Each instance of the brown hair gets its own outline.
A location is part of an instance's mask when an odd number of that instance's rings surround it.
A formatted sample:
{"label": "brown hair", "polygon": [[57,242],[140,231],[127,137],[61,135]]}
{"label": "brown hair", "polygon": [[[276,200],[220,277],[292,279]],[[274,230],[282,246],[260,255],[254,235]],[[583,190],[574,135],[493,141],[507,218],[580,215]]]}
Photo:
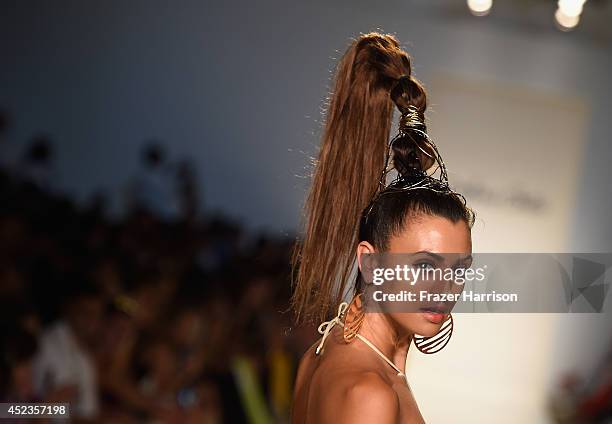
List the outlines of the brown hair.
{"label": "brown hair", "polygon": [[[387,152],[394,105],[401,111],[403,117],[411,110],[415,110],[421,123],[421,131],[426,131],[424,120],[426,97],[423,85],[411,75],[410,58],[393,36],[370,32],[354,40],[338,64],[333,92],[328,110],[324,134],[310,192],[305,205],[305,233],[303,239],[295,244],[292,259],[294,289],[292,303],[298,322],[310,318],[323,319],[333,305],[339,303],[345,291],[348,278],[354,264],[356,246],[360,240],[367,240],[379,251],[387,249],[389,239],[403,230],[408,218],[421,214],[441,216],[455,222],[462,220],[471,228],[475,217],[473,211],[467,207],[463,196],[451,190],[424,190],[396,191],[390,186],[378,193],[385,195],[372,198],[377,191]],[[432,164],[426,155],[416,154],[413,142],[426,147],[426,135],[417,133],[410,142],[405,138],[392,143],[394,167],[402,177],[409,177],[415,160],[418,169],[425,170]],[[358,272],[354,288],[359,291],[361,278]]]}
{"label": "brown hair", "polygon": [[[294,272],[292,304],[298,321],[304,318],[323,319],[331,307],[340,301],[355,259],[354,254],[358,240],[358,232],[361,213],[376,191],[385,158],[395,105],[401,110],[410,105],[416,106],[422,114],[426,107],[426,96],[422,85],[411,76],[410,56],[402,49],[394,36],[374,32],[362,35],[352,42],[337,65],[334,87],[328,107],[321,147],[305,208],[304,238],[296,243],[292,258]],[[391,97],[401,76],[409,76],[409,88]]]}

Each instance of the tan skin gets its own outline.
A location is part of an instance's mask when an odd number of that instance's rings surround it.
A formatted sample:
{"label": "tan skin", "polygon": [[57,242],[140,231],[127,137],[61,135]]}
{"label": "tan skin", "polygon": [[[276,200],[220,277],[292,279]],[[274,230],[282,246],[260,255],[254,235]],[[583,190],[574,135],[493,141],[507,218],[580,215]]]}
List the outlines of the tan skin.
{"label": "tan skin", "polygon": [[[292,424],[307,424],[378,423],[382,424],[425,423],[413,395],[403,378],[368,346],[358,339],[349,344],[343,343],[341,326],[336,326],[326,341],[324,353],[320,355],[314,354],[318,341],[307,350],[299,364],[294,394]],[[459,253],[461,258],[469,258],[472,252],[471,233],[465,221],[454,223],[443,217],[423,215],[411,221],[400,235],[391,238],[388,253],[413,253],[422,251],[436,253]],[[430,322],[422,313],[367,313],[359,333],[381,350],[398,368],[404,372],[405,360],[414,333],[429,336],[436,334],[442,325]],[[357,247],[357,256],[360,269],[362,265],[362,255],[375,252],[374,246],[362,240]]]}

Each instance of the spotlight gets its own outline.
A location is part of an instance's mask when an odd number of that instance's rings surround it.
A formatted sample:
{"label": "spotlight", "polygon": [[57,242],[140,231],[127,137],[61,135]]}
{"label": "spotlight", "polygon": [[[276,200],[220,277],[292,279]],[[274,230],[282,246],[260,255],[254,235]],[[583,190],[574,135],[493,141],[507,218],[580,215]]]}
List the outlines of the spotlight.
{"label": "spotlight", "polygon": [[581,15],[583,9],[583,6],[586,0],[558,0],[558,10],[566,16],[569,17],[576,17]]}
{"label": "spotlight", "polygon": [[560,30],[565,31],[570,31],[578,25],[585,1],[587,0],[558,0],[558,8],[555,13],[555,20]]}
{"label": "spotlight", "polygon": [[476,16],[483,16],[488,15],[492,7],[492,0],[467,0],[467,4],[471,13]]}
{"label": "spotlight", "polygon": [[580,19],[580,15],[570,16],[566,15],[561,9],[557,9],[555,16],[555,20],[559,27],[563,31],[570,31],[578,25]]}

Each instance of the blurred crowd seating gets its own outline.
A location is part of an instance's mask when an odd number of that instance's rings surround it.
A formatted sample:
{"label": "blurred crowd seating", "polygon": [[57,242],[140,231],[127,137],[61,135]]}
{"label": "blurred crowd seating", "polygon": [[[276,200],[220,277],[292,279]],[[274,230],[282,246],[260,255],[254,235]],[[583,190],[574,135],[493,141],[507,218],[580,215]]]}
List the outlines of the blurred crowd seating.
{"label": "blurred crowd seating", "polygon": [[[316,329],[307,326],[293,327],[288,309],[290,282],[289,256],[294,238],[252,234],[227,217],[194,211],[193,204],[171,220],[136,202],[120,220],[106,217],[103,197],[84,208],[64,195],[44,187],[44,172],[18,174],[4,168],[0,173],[0,312],[2,316],[2,355],[0,359],[0,395],[4,402],[70,402],[72,422],[145,423],[287,423],[298,356],[315,340]],[[49,155],[38,140],[28,159],[41,170]]]}

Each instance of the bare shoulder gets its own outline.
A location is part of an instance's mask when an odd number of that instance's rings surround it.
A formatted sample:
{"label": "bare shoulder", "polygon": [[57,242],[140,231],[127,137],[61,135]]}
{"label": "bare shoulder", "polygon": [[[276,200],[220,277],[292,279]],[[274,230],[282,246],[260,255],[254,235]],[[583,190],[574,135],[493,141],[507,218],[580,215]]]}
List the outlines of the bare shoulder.
{"label": "bare shoulder", "polygon": [[345,378],[344,383],[335,390],[334,400],[326,405],[326,418],[335,423],[369,423],[394,424],[398,422],[400,408],[397,393],[377,372],[366,371],[352,374],[349,378]]}

